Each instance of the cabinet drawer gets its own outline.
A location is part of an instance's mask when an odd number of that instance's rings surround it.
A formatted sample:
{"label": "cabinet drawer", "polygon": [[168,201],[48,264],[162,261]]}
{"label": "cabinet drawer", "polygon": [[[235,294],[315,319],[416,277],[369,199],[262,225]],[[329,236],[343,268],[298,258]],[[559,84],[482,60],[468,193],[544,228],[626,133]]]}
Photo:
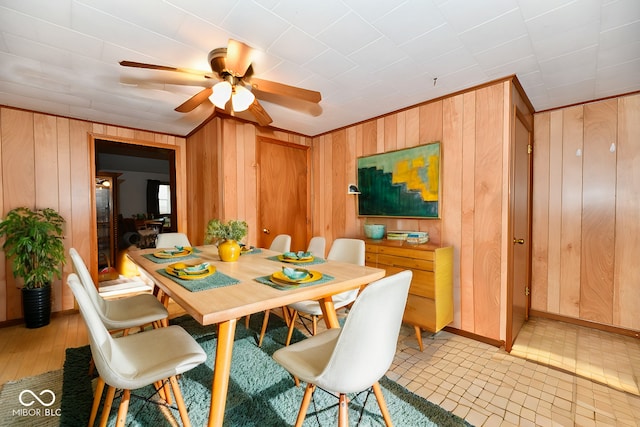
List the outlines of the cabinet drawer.
{"label": "cabinet drawer", "polygon": [[[434,274],[431,272],[426,272],[418,270],[413,270],[413,276],[409,291],[409,294],[416,295],[428,298],[435,298],[435,289]],[[386,272],[386,276],[392,275],[401,271],[405,270],[407,268],[386,266],[378,265],[378,268],[383,268]]]}
{"label": "cabinet drawer", "polygon": [[434,264],[432,260],[427,260],[412,258],[406,258],[390,255],[379,253],[377,256],[377,261],[379,265],[384,266],[392,266],[429,271],[433,271],[434,267]]}
{"label": "cabinet drawer", "polygon": [[432,261],[434,260],[434,252],[431,250],[420,250],[409,248],[396,247],[382,246],[377,246],[378,253],[381,254],[396,256],[404,258],[412,258],[425,260]]}

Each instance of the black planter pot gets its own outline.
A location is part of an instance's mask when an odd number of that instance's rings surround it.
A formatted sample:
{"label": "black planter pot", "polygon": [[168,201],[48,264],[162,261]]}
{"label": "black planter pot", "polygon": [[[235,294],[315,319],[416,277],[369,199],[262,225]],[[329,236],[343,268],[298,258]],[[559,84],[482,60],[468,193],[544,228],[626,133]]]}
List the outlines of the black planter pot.
{"label": "black planter pot", "polygon": [[51,305],[51,286],[46,286],[42,288],[30,289],[22,288],[23,312],[26,327],[32,329],[48,325],[50,323]]}

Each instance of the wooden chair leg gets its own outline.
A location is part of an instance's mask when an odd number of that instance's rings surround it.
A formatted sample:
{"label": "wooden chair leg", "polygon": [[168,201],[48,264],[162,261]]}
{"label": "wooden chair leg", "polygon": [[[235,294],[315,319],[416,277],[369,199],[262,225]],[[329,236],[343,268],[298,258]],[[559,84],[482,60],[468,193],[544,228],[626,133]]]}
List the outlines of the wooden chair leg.
{"label": "wooden chair leg", "polygon": [[285,306],[283,306],[282,309],[283,314],[283,318],[287,326],[291,325],[290,324],[290,314],[288,308]]}
{"label": "wooden chair leg", "polygon": [[292,314],[291,318],[286,341],[285,346],[288,346],[290,343],[295,325],[295,321],[297,317],[298,313],[295,309]]}
{"label": "wooden chair leg", "polygon": [[339,408],[338,423],[338,427],[349,427],[348,420],[348,400],[346,394],[340,394],[339,399]]}
{"label": "wooden chair leg", "polygon": [[175,376],[168,378],[171,386],[180,415],[184,427],[189,427],[191,426],[189,417],[179,385]]}
{"label": "wooden chair leg", "polygon": [[372,387],[379,406],[384,420],[387,427],[392,427],[393,425],[391,419],[390,414],[387,407],[379,382],[375,382]]}
{"label": "wooden chair leg", "polygon": [[258,345],[258,347],[261,347],[266,331],[268,324],[268,323],[270,312],[268,308],[264,313],[264,317],[261,329]]}
{"label": "wooden chair leg", "polygon": [[311,384],[307,384],[303,398],[296,421],[295,427],[301,427],[304,421],[313,393],[315,389],[315,385]]}
{"label": "wooden chair leg", "polygon": [[106,427],[111,409],[116,389],[109,385],[107,391],[100,421],[100,427]]}
{"label": "wooden chair leg", "polygon": [[423,351],[423,344],[422,339],[420,326],[414,325],[414,327],[420,351]]}
{"label": "wooden chair leg", "polygon": [[168,383],[164,381],[161,381],[162,386],[165,400],[168,405],[170,405],[173,403],[172,400],[170,391],[170,387]]}
{"label": "wooden chair leg", "polygon": [[129,405],[130,399],[130,390],[124,390],[118,410],[116,426],[119,427],[124,427],[126,423],[125,423]]}
{"label": "wooden chair leg", "polygon": [[245,328],[248,329],[249,329],[250,317],[252,316],[248,315],[246,316],[245,317]]}
{"label": "wooden chair leg", "polygon": [[96,419],[101,399],[105,384],[104,380],[100,376],[97,382],[96,389],[92,406],[89,423],[89,426],[93,426]]}
{"label": "wooden chair leg", "polygon": [[317,333],[317,323],[318,317],[314,315],[313,317],[312,315],[312,335],[314,335],[314,337]]}

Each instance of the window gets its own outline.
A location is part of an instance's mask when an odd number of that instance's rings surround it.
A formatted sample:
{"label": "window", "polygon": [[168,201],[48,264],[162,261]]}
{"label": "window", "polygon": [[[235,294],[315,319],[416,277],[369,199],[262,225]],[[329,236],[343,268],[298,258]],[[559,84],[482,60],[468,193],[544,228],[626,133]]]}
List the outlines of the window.
{"label": "window", "polygon": [[159,184],[158,195],[159,213],[162,215],[167,215],[171,214],[171,192],[169,184]]}

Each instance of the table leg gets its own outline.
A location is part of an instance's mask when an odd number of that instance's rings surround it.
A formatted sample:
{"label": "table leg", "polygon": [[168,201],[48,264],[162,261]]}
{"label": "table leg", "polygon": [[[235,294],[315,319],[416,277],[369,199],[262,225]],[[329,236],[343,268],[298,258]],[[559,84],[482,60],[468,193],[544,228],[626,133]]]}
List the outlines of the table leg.
{"label": "table leg", "polygon": [[338,328],[340,327],[334,305],[333,300],[331,296],[319,300],[320,305],[327,328]]}
{"label": "table leg", "polygon": [[223,424],[229,379],[236,323],[236,318],[223,322],[218,325],[218,341],[213,370],[213,380],[208,427],[212,427],[216,426],[221,427]]}

